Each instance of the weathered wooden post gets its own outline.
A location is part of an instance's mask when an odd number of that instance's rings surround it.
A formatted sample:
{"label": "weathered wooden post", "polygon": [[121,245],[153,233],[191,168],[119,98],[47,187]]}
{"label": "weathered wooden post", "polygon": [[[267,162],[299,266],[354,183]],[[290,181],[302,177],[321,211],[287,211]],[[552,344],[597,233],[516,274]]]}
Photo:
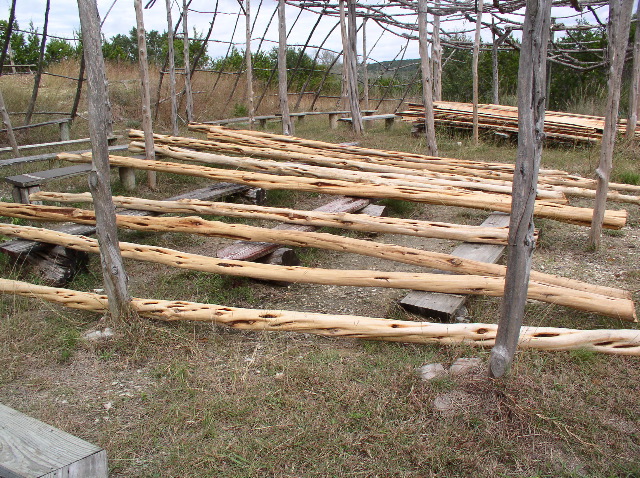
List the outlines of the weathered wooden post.
{"label": "weathered wooden post", "polygon": [[499,102],[499,75],[498,52],[498,48],[497,37],[495,29],[495,21],[492,16],[492,103],[497,105]]}
{"label": "weathered wooden post", "polygon": [[286,27],[285,4],[284,0],[278,0],[279,39],[278,60],[279,99],[282,118],[282,126],[283,134],[288,135],[293,135],[293,128],[289,110],[287,84],[287,73],[286,50],[287,38]]}
{"label": "weathered wooden post", "polygon": [[[546,90],[547,92],[545,102],[545,108],[549,110],[550,104],[551,80],[552,79],[551,75],[552,65],[551,61],[547,61],[546,70]],[[553,48],[555,18],[552,18],[550,24],[550,47]]]}
{"label": "weathered wooden post", "polygon": [[609,41],[608,46],[610,66],[609,70],[607,106],[605,116],[605,124],[601,144],[600,162],[596,170],[597,186],[592,223],[588,241],[588,247],[598,249],[600,245],[603,224],[603,220],[609,186],[609,179],[613,164],[613,155],[617,130],[617,124],[622,74],[628,39],[633,0],[610,0],[609,7],[608,35]]}
{"label": "weathered wooden post", "polygon": [[425,109],[425,131],[427,146],[427,151],[429,155],[434,156],[438,155],[437,145],[435,133],[434,115],[433,108],[433,96],[431,72],[431,67],[428,56],[428,45],[427,36],[426,21],[427,9],[426,0],[418,0],[418,7],[419,46],[421,61],[422,85],[422,96]]}
{"label": "weathered wooden post", "polygon": [[638,2],[636,9],[636,25],[633,54],[633,62],[631,84],[630,92],[629,96],[628,117],[625,135],[626,139],[633,139],[635,135],[635,132],[638,120],[638,112],[640,108],[640,25],[638,17],[640,13],[640,0]]}
{"label": "weathered wooden post", "polygon": [[186,112],[187,122],[189,123],[193,121],[193,99],[191,79],[190,56],[188,22],[188,5],[187,0],[183,0],[183,11],[182,15],[183,31],[184,61],[184,84],[186,100]]}
{"label": "weathered wooden post", "polygon": [[473,142],[476,147],[479,143],[478,107],[479,98],[478,87],[478,66],[479,52],[481,37],[481,32],[482,24],[481,24],[483,8],[483,0],[477,0],[476,5],[477,5],[476,24],[472,63],[473,91],[473,127],[472,132]]}
{"label": "weathered wooden post", "polygon": [[491,352],[489,363],[489,375],[495,377],[501,377],[508,372],[517,348],[526,302],[533,250],[535,245],[533,215],[544,134],[546,57],[548,44],[550,16],[552,0],[527,0],[518,73],[518,101],[519,121],[517,157],[513,179],[511,214],[509,227],[507,267],[504,294],[501,306],[501,314],[495,344]]}
{"label": "weathered wooden post", "polygon": [[109,309],[113,318],[124,319],[130,315],[130,298],[127,287],[127,277],[120,252],[115,217],[115,209],[112,199],[110,185],[110,174],[107,132],[111,130],[111,117],[102,51],[102,41],[99,25],[99,17],[96,0],[78,0],[78,5],[87,71],[89,114],[89,127],[92,146],[92,170],[89,176],[89,187],[93,197],[105,290],[109,300]]}
{"label": "weathered wooden post", "polygon": [[369,93],[368,64],[368,57],[366,37],[366,23],[368,18],[364,16],[362,26],[362,41],[363,53],[362,66],[363,88],[363,94],[364,108],[369,110]]}
{"label": "weathered wooden post", "polygon": [[[151,116],[150,100],[149,74],[146,41],[146,37],[141,0],[134,0],[134,6],[136,17],[138,50],[141,86],[142,120],[142,124],[145,136],[145,155],[147,160],[155,160],[155,150],[153,138],[153,128]],[[135,182],[133,170],[125,170],[120,174],[125,188],[130,188]],[[149,188],[154,189],[157,187],[156,171],[147,171],[147,179]]]}
{"label": "weathered wooden post", "polygon": [[254,103],[253,76],[252,60],[251,41],[252,30],[251,26],[250,5],[250,0],[245,0],[244,3],[246,26],[246,42],[245,53],[246,71],[247,93],[248,112],[250,129],[253,129],[255,120],[254,119],[255,114]]}
{"label": "weathered wooden post", "polygon": [[178,106],[176,88],[175,54],[174,41],[174,28],[172,20],[171,7],[171,0],[166,0],[167,24],[167,37],[168,51],[167,56],[169,75],[170,116],[171,130],[173,135],[178,135]]}
{"label": "weathered wooden post", "polygon": [[[356,135],[361,135],[363,131],[362,115],[359,102],[357,76],[356,21],[355,0],[346,0],[347,6],[346,50],[349,54],[344,57],[347,61],[347,85],[352,123],[353,129]],[[341,13],[344,9],[344,1],[341,1]]]}
{"label": "weathered wooden post", "polygon": [[11,147],[13,149],[14,157],[19,157],[20,153],[14,133],[12,126],[11,120],[5,105],[4,99],[1,90],[0,92],[0,112],[2,116],[2,121],[4,125],[7,130],[8,139]]}
{"label": "weathered wooden post", "polygon": [[[7,22],[7,28],[4,33],[3,42],[3,46],[2,51],[0,54],[0,75],[4,74],[3,73],[3,69],[7,54],[9,53],[10,57],[12,58],[10,42],[12,32],[15,19],[16,0],[12,0],[10,9],[9,18]],[[15,64],[15,62],[10,58],[11,64]],[[15,74],[15,65],[12,70]]]}
{"label": "weathered wooden post", "polygon": [[37,69],[34,79],[34,84],[30,101],[27,108],[25,119],[25,124],[30,124],[33,112],[34,111],[40,85],[42,73],[44,66],[44,59],[48,25],[50,6],[50,0],[47,0],[46,3],[43,30],[40,46]]}
{"label": "weathered wooden post", "polygon": [[[433,97],[434,101],[442,101],[442,50],[440,38],[440,15],[434,14],[433,19],[433,27],[431,48],[431,61],[433,69]],[[440,0],[435,0],[435,7],[436,9],[440,7]]]}

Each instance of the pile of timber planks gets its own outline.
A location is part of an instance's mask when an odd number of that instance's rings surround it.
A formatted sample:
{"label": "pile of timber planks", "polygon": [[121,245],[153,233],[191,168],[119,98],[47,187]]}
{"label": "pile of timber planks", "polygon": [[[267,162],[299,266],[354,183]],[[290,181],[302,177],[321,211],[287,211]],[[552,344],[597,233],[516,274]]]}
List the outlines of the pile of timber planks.
{"label": "pile of timber planks", "polygon": [[[545,132],[547,139],[565,142],[585,142],[592,143],[601,141],[604,127],[604,117],[575,114],[565,112],[547,111],[545,115]],[[518,107],[489,104],[478,104],[478,120],[480,129],[497,133],[509,135],[517,135],[518,129]],[[434,102],[434,120],[436,124],[443,125],[464,129],[473,129],[473,107],[472,103],[447,102]],[[424,126],[424,105],[411,103],[408,110],[398,113],[403,121],[414,123],[417,127]],[[626,120],[619,120],[618,129],[622,134],[626,127]],[[636,139],[640,139],[640,126],[635,133]]]}

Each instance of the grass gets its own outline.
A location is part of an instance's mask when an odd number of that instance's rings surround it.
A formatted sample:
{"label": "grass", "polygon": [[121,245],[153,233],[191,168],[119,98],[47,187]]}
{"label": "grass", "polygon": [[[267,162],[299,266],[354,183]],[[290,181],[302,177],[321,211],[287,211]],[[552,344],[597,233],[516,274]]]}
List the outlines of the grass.
{"label": "grass", "polygon": [[[614,357],[583,350],[555,353],[521,349],[510,378],[495,382],[480,373],[422,382],[415,369],[426,363],[452,364],[458,357],[488,357],[488,350],[463,345],[425,346],[331,338],[291,333],[260,333],[226,329],[210,323],[167,323],[137,319],[120,325],[94,314],[58,307],[31,299],[0,295],[0,401],[106,448],[112,477],[192,476],[273,477],[376,476],[421,477],[640,477],[640,407],[636,398],[640,373],[636,358]],[[302,285],[279,287],[236,278],[175,269],[143,262],[125,261],[133,296],[217,303],[238,307],[289,309],[382,316],[405,320],[417,319],[392,304],[404,292]],[[637,251],[638,209],[630,206],[630,227],[603,235],[603,247],[597,254],[585,251],[586,230],[549,221],[537,221],[541,234],[534,260],[534,268],[596,283],[626,287],[639,299],[640,267]],[[547,304],[528,303],[525,324],[577,328],[638,328],[633,324]],[[439,135],[442,156],[509,162],[515,159],[515,145],[486,142],[473,148],[465,135]],[[180,234],[122,233],[120,239],[211,255],[229,242]],[[544,150],[543,167],[563,169],[590,176],[599,158],[596,147],[551,147]],[[486,213],[388,200],[390,214],[479,225]],[[396,125],[387,132],[382,124],[371,127],[359,141],[364,146],[423,153],[424,141],[410,137],[408,125]],[[129,92],[131,73],[114,69],[108,76],[119,89],[113,96],[119,128],[139,121]],[[204,186],[205,182],[178,175],[161,175],[157,192],[146,188],[144,173],[139,173],[136,195],[157,199]],[[355,140],[348,129],[329,130],[326,117],[295,124],[299,136],[337,142]],[[304,266],[366,268],[340,254],[314,249],[299,249]],[[495,298],[478,296],[468,302],[469,315],[476,321],[496,323],[501,302]],[[268,205],[313,208],[324,198],[295,192],[269,191]],[[628,147],[617,150],[613,177],[620,182],[634,182],[634,152]],[[70,287],[81,291],[103,288],[98,262],[94,256],[88,272],[78,275]],[[4,276],[38,282],[37,276],[0,256]],[[82,338],[84,331],[112,326],[117,336],[105,343],[89,343]],[[72,178],[47,185],[54,190],[86,191],[86,178]],[[433,400],[444,395],[457,397],[460,407],[448,413],[436,411]],[[229,112],[200,100],[199,117],[221,117]],[[45,169],[42,164],[24,166],[13,174]],[[83,134],[81,120],[74,127],[74,134]],[[3,197],[11,197],[8,188],[1,185]],[[121,193],[114,173],[115,192]],[[392,241],[387,235],[374,240]],[[158,127],[163,127],[164,109]]]}

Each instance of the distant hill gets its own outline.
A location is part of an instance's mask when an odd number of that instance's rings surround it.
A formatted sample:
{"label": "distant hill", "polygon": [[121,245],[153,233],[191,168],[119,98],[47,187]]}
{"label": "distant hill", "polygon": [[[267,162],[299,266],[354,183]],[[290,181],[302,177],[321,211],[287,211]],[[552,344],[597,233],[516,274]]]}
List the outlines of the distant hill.
{"label": "distant hill", "polygon": [[367,65],[367,69],[369,73],[369,76],[374,78],[381,75],[384,77],[389,77],[394,75],[395,70],[398,70],[397,77],[413,77],[420,68],[420,59],[405,59],[401,60],[394,60],[372,63]]}

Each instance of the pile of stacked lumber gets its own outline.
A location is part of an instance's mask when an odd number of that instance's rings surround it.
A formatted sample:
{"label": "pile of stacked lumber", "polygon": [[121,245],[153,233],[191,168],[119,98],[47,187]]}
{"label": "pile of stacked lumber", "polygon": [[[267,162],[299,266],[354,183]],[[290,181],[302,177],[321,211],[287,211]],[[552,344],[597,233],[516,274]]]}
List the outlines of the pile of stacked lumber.
{"label": "pile of stacked lumber", "polygon": [[[563,112],[547,111],[545,117],[545,132],[547,139],[565,142],[597,142],[601,140],[604,127],[604,117],[575,114]],[[481,130],[509,136],[518,134],[518,107],[490,104],[479,104],[478,109],[478,123]],[[473,129],[473,107],[472,103],[447,102],[434,102],[434,120],[436,124],[463,129]],[[409,110],[398,113],[403,121],[414,123],[414,130],[424,128],[424,105],[409,103]],[[618,128],[621,133],[626,129],[626,120],[621,119],[618,124]],[[636,128],[635,138],[640,138],[640,128]]]}

